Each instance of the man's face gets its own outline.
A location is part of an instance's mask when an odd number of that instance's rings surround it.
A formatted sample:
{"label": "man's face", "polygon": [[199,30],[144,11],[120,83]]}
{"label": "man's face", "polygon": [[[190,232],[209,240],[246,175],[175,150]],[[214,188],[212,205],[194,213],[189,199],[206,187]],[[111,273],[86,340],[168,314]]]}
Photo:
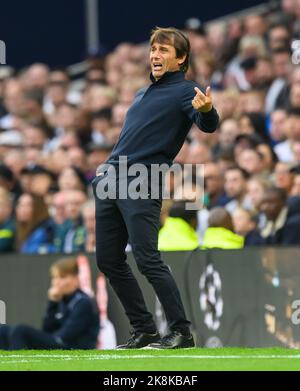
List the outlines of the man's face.
{"label": "man's face", "polygon": [[264,195],[261,205],[261,210],[266,216],[268,220],[275,221],[284,205],[283,201],[281,199],[276,193],[271,193],[271,192]]}
{"label": "man's face", "polygon": [[207,165],[206,163],[204,170],[205,188],[206,192],[211,195],[211,196],[216,194],[221,191],[222,191],[223,187],[223,181],[220,170],[217,165],[208,163]]}
{"label": "man's face", "polygon": [[70,274],[64,275],[61,274],[58,270],[54,269],[52,273],[51,280],[51,286],[56,288],[57,292],[62,296],[70,294],[74,292],[79,287],[79,283],[78,276]]}
{"label": "man's face", "polygon": [[243,176],[239,170],[230,170],[225,173],[225,185],[224,185],[227,195],[232,198],[238,198],[246,189],[246,182]]}
{"label": "man's face", "polygon": [[66,216],[68,219],[75,220],[79,218],[81,214],[81,208],[84,203],[86,200],[85,194],[79,191],[68,191],[66,195],[66,203],[65,210]]}
{"label": "man's face", "polygon": [[156,80],[160,79],[164,74],[166,72],[171,72],[178,71],[182,63],[184,62],[185,56],[180,58],[176,58],[176,51],[174,46],[170,44],[154,42],[151,47],[150,52],[150,62],[152,74]]}

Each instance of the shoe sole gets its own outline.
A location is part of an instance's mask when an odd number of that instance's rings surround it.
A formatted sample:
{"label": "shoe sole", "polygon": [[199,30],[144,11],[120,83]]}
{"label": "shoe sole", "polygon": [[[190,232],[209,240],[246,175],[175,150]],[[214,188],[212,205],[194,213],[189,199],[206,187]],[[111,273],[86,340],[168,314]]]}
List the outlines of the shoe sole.
{"label": "shoe sole", "polygon": [[143,347],[142,349],[147,350],[170,350],[183,349],[187,350],[188,349],[192,349],[196,348],[196,346],[188,347],[159,347],[145,346],[147,347]]}

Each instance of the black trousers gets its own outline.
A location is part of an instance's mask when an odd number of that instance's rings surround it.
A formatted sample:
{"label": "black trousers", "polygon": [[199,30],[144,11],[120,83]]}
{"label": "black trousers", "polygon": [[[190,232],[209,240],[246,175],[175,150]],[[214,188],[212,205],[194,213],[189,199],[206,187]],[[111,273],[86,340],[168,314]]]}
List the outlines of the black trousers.
{"label": "black trousers", "polygon": [[56,341],[53,337],[45,332],[26,325],[8,326],[10,325],[0,325],[0,350],[10,350],[33,349],[65,349],[65,347],[58,343]]}
{"label": "black trousers", "polygon": [[[157,329],[151,313],[147,309],[142,292],[127,262],[125,249],[129,239],[138,269],[152,285],[164,309],[170,330],[180,330],[185,333],[189,331],[190,322],[187,320],[178,288],[169,269],[163,262],[157,249],[160,213],[162,200],[158,199],[121,199],[117,195],[117,199],[99,199],[96,190],[98,183],[106,176],[94,178],[93,187],[96,205],[96,255],[98,267],[106,276],[121,302],[129,319],[131,325],[135,331],[140,332],[154,333]],[[128,178],[128,185],[132,179]]]}

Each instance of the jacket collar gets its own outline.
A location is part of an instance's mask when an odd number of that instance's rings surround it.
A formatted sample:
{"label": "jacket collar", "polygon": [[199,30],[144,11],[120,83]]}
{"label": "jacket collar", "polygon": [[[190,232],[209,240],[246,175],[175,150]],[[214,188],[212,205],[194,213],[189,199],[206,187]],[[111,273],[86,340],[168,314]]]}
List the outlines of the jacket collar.
{"label": "jacket collar", "polygon": [[79,289],[81,288],[77,288],[76,290],[69,294],[63,296],[62,300],[66,303],[70,302],[76,295],[78,293],[83,292]]}
{"label": "jacket collar", "polygon": [[280,212],[277,218],[274,222],[272,221],[268,221],[261,233],[262,237],[265,238],[276,233],[279,229],[283,228],[287,220],[288,214],[288,208],[286,207],[284,207]]}
{"label": "jacket collar", "polygon": [[184,72],[180,71],[177,71],[173,72],[165,72],[161,78],[156,81],[156,80],[152,74],[151,72],[150,74],[150,78],[153,84],[170,83],[176,82],[184,79],[185,75]]}

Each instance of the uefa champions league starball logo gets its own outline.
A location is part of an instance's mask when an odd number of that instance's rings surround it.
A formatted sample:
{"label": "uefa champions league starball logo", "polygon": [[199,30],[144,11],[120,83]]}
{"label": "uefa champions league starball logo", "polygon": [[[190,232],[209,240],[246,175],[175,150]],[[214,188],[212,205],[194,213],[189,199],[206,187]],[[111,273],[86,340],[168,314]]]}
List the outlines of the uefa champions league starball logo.
{"label": "uefa champions league starball logo", "polygon": [[291,45],[292,53],[292,57],[291,59],[293,64],[295,65],[299,65],[300,63],[300,40],[294,40]]}
{"label": "uefa champions league starball logo", "polygon": [[209,329],[215,331],[219,329],[221,323],[220,322],[223,312],[223,301],[222,297],[221,292],[222,285],[220,275],[214,268],[213,264],[209,263],[206,267],[203,273],[200,278],[199,284],[200,292],[199,303],[200,301],[200,307],[204,314],[204,322]]}

